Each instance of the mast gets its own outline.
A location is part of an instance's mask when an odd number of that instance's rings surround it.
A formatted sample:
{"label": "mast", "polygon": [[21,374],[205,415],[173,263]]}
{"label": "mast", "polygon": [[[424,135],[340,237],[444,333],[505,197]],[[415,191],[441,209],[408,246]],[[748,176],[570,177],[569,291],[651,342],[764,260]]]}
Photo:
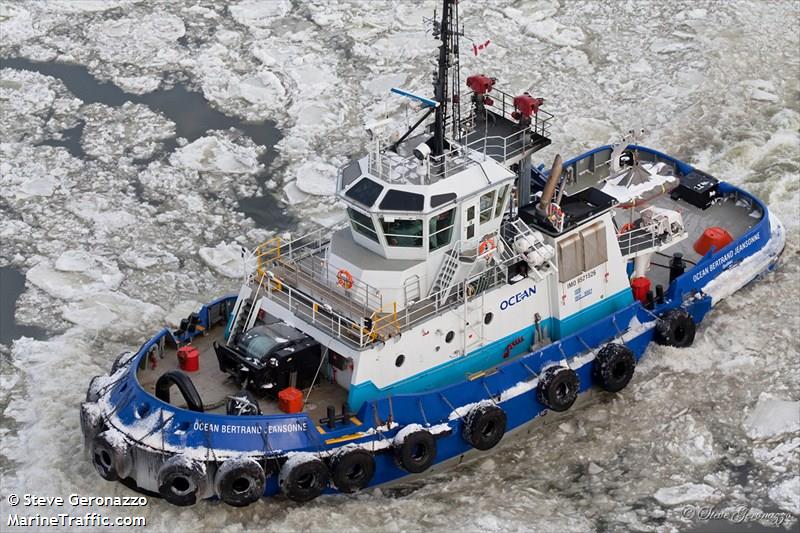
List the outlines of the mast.
{"label": "mast", "polygon": [[[443,0],[441,23],[434,22],[434,36],[440,38],[442,42],[439,48],[438,70],[435,74],[434,85],[435,100],[440,104],[436,109],[432,143],[433,156],[441,156],[445,150],[445,130],[447,118],[447,110],[453,95],[458,94],[459,73],[458,64],[458,13],[457,0]],[[458,138],[458,127],[460,122],[457,102],[453,102],[454,108],[453,137]],[[448,84],[448,72],[452,66],[456,66],[452,81],[452,88]]]}

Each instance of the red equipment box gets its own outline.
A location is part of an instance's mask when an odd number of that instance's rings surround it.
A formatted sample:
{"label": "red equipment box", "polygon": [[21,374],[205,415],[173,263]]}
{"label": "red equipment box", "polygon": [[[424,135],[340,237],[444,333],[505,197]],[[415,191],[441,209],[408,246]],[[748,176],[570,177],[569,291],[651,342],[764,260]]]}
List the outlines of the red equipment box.
{"label": "red equipment box", "polygon": [[279,409],[284,412],[290,414],[301,413],[303,406],[303,397],[302,393],[299,389],[292,387],[288,387],[278,392]]}

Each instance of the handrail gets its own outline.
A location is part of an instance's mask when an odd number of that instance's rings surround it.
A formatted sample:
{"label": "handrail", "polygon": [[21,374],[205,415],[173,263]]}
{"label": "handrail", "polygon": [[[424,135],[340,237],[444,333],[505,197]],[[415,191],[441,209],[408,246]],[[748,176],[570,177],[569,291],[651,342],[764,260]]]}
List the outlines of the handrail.
{"label": "handrail", "polygon": [[[470,300],[479,294],[507,282],[508,266],[523,259],[513,246],[514,237],[528,233],[514,221],[503,223],[503,229],[495,237],[501,245],[501,250],[488,249],[481,254],[476,248],[473,261],[476,266],[481,259],[487,261],[485,269],[427,295],[411,305],[404,305],[394,302],[384,306],[378,290],[355,280],[351,291],[336,290],[336,277],[329,274],[334,268],[324,261],[324,253],[330,242],[320,230],[294,240],[274,238],[257,248],[259,282],[267,287],[265,296],[305,321],[325,331],[333,337],[363,349],[372,343],[383,341],[446,310]],[[345,295],[352,291],[361,296],[348,299]],[[501,237],[504,230],[510,239]],[[462,249],[458,252],[464,255],[468,251]]]}

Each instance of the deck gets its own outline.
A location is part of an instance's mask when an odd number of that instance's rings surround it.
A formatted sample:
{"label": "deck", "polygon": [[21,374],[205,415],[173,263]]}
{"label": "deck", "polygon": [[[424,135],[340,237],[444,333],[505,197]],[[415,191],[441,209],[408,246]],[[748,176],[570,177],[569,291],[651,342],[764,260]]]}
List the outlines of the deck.
{"label": "deck", "polygon": [[[242,389],[228,375],[220,371],[213,345],[214,341],[221,342],[224,332],[222,326],[211,330],[208,334],[196,336],[192,343],[200,351],[200,363],[198,372],[185,372],[190,377],[202,400],[207,413],[225,414],[225,406],[228,396],[238,393]],[[338,413],[347,399],[347,391],[335,384],[329,382],[325,376],[327,372],[323,366],[319,383],[313,387],[309,395],[308,389],[303,391],[308,397],[304,410],[314,421],[326,416],[327,405],[334,405]],[[158,378],[167,371],[179,369],[177,350],[173,348],[165,348],[163,359],[159,359],[155,370],[150,369],[149,362],[145,369],[137,370],[137,377],[142,387],[151,394],[155,395],[155,384]],[[262,413],[266,415],[285,414],[279,409],[276,401],[263,397],[257,397]],[[173,389],[171,397],[171,403],[181,408],[187,408],[179,392]]]}

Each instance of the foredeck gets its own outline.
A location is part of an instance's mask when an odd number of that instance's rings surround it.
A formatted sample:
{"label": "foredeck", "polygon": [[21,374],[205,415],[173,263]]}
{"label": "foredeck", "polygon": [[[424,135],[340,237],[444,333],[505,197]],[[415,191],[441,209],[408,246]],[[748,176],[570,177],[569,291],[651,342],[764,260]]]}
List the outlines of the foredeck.
{"label": "foredeck", "polygon": [[[224,327],[213,328],[207,335],[199,335],[192,340],[192,345],[198,349],[200,362],[198,371],[186,372],[200,395],[204,406],[204,412],[221,414],[225,414],[227,397],[241,392],[241,387],[226,374],[220,371],[213,344],[215,342],[223,343]],[[339,386],[331,383],[323,376],[312,389],[303,391],[304,397],[308,398],[303,411],[316,420],[325,416],[327,406],[331,405],[339,409],[347,399],[347,391]],[[149,360],[146,367],[137,371],[137,378],[144,389],[155,396],[155,384],[159,377],[168,371],[180,368],[176,348],[165,348],[162,358],[156,360],[157,368],[151,369]],[[267,415],[282,414],[276,401],[263,397],[257,397],[262,413]],[[174,390],[170,403],[182,408],[186,408],[185,401]]]}

